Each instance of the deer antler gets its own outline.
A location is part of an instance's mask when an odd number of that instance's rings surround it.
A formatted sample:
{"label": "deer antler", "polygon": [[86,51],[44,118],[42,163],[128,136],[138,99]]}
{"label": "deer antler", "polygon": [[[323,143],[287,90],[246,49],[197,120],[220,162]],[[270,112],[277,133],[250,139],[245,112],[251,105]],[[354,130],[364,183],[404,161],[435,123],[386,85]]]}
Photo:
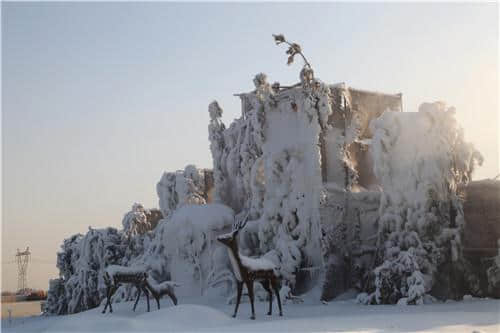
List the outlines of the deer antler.
{"label": "deer antler", "polygon": [[233,224],[232,229],[233,231],[237,231],[241,230],[245,226],[248,221],[249,215],[249,211],[248,211],[244,218],[240,220],[237,220],[235,217],[235,221]]}

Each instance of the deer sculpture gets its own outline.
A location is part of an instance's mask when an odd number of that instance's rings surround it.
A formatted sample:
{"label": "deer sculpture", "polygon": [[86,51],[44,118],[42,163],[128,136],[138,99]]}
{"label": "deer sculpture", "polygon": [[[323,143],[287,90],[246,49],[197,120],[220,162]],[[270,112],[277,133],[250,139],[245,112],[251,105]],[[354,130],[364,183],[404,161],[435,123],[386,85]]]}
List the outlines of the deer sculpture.
{"label": "deer sculpture", "polygon": [[163,282],[159,284],[151,277],[147,277],[146,282],[146,287],[151,293],[155,299],[157,303],[158,309],[160,309],[160,305],[159,300],[163,295],[168,295],[173,301],[174,305],[178,305],[178,302],[174,292],[174,287],[181,286],[175,282],[167,281]]}
{"label": "deer sculpture", "polygon": [[239,254],[239,250],[237,238],[239,232],[246,224],[248,220],[248,213],[245,219],[234,223],[231,233],[218,236],[217,240],[227,246],[229,258],[232,266],[233,271],[237,280],[237,299],[234,311],[233,317],[236,317],[242,294],[243,284],[247,285],[248,294],[250,299],[252,315],[251,319],[255,320],[254,297],[254,281],[258,281],[268,293],[269,297],[269,306],[268,315],[272,315],[272,291],[274,291],[277,299],[279,310],[279,315],[282,316],[282,306],[279,293],[279,289],[281,277],[277,272],[277,266],[270,261],[264,258],[252,258]]}
{"label": "deer sculpture", "polygon": [[128,267],[115,265],[111,265],[106,268],[104,275],[104,281],[106,285],[106,294],[107,300],[102,313],[105,313],[108,306],[111,314],[113,311],[111,303],[111,298],[120,286],[125,283],[132,283],[137,289],[137,297],[133,309],[134,312],[137,305],[142,291],[145,293],[147,301],[147,311],[150,312],[149,293],[156,299],[158,309],[160,309],[159,299],[165,294],[170,297],[175,305],[177,305],[177,299],[172,288],[179,285],[168,281],[158,284],[156,282],[145,270],[139,267]]}

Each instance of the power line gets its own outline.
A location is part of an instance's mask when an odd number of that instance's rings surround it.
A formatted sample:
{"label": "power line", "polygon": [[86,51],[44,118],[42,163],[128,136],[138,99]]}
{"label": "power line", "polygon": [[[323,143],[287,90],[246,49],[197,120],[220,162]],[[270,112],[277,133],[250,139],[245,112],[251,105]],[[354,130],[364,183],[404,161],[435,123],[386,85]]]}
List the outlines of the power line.
{"label": "power line", "polygon": [[[49,260],[38,258],[34,258],[32,257],[30,261],[31,262],[37,264],[54,264],[55,266],[56,262],[53,260]],[[18,262],[14,260],[11,261],[2,261],[1,264],[4,265],[11,264],[15,264]]]}
{"label": "power line", "polygon": [[35,263],[42,264],[54,264],[54,265],[57,263],[53,260],[49,260],[38,258],[31,258],[31,261]]}

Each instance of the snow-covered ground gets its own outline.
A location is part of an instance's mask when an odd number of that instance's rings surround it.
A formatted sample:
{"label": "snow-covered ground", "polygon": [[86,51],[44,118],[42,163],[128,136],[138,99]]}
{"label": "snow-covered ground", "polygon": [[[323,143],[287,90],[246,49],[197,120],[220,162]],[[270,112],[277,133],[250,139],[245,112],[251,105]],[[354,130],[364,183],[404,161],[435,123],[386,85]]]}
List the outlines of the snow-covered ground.
{"label": "snow-covered ground", "polygon": [[102,307],[72,315],[58,316],[44,316],[13,319],[12,324],[2,319],[2,331],[7,332],[121,332],[125,331],[146,332],[154,331],[171,332],[185,331],[238,332],[286,332],[290,331],[303,332],[330,332],[337,331],[360,332],[408,331],[413,332],[500,332],[500,300],[484,299],[469,299],[459,302],[438,303],[418,306],[377,305],[373,306],[356,304],[354,299],[335,301],[325,305],[307,298],[304,303],[298,304],[287,303],[284,307],[284,316],[279,318],[275,302],[273,316],[266,316],[267,302],[257,302],[256,307],[257,317],[256,321],[250,320],[250,306],[248,302],[242,303],[236,319],[232,318],[233,305],[218,303],[213,299],[207,298],[181,299],[179,306],[172,306],[170,299],[162,299],[162,308],[158,311],[153,301],[151,313],[146,312],[146,302],[142,298],[136,312],[132,312],[133,302],[128,302],[115,304],[113,313],[101,314]]}

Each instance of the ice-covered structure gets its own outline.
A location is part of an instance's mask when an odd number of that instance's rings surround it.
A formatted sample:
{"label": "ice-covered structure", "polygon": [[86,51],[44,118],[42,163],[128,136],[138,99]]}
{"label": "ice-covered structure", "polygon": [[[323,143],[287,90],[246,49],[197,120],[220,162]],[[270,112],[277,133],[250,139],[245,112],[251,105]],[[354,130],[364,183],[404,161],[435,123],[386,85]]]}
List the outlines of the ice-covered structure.
{"label": "ice-covered structure", "polygon": [[[215,199],[232,207],[236,212],[247,210],[253,219],[248,225],[249,233],[254,233],[253,239],[244,250],[253,255],[267,255],[278,261],[289,283],[293,285],[296,292],[306,291],[330,254],[325,253],[326,243],[339,243],[329,239],[348,214],[355,215],[345,203],[352,201],[351,190],[357,191],[361,186],[358,178],[367,189],[376,186],[367,147],[366,140],[370,135],[369,122],[388,109],[399,110],[401,105],[401,96],[376,94],[348,88],[344,84],[329,85],[316,81],[310,85],[300,84],[287,89],[274,89],[265,80],[265,76],[261,74],[254,79],[256,88],[253,92],[238,95],[242,101],[242,117],[235,120],[227,130],[220,120],[222,113],[220,106],[215,102],[209,106],[210,117],[209,134],[214,165]],[[366,204],[373,210],[377,210],[379,193],[375,193]]]}
{"label": "ice-covered structure", "polygon": [[[464,134],[455,121],[453,109],[440,102],[422,104],[418,112],[402,112],[402,95],[377,93],[351,88],[344,84],[325,84],[303,70],[300,83],[287,87],[268,83],[264,73],[254,77],[255,90],[237,95],[241,100],[241,116],[227,127],[222,121],[223,108],[215,101],[209,105],[208,137],[213,160],[213,169],[199,169],[191,165],[180,171],[164,173],[156,187],[160,208],[148,210],[136,203],[122,221],[123,229],[90,230],[86,236],[76,235],[64,242],[59,255],[60,278],[50,282],[48,312],[57,314],[77,312],[98,305],[103,296],[102,272],[107,265],[142,266],[157,282],[176,281],[183,284],[176,292],[180,297],[190,294],[231,297],[234,291],[234,275],[226,252],[215,240],[217,235],[228,232],[235,218],[249,215],[249,221],[239,235],[242,254],[249,257],[262,256],[280,268],[285,290],[297,295],[319,285],[322,289],[321,300],[328,301],[348,289],[357,289],[361,303],[421,304],[427,294],[440,298],[458,298],[464,294],[495,295],[500,287],[499,260],[476,261],[467,256],[467,218],[474,210],[471,177],[475,165],[483,162],[480,153],[464,140]],[[122,286],[115,295],[114,301],[130,300],[135,297],[133,288]],[[495,240],[500,237],[498,227],[491,237]],[[499,197],[492,197],[493,206],[498,207]]]}
{"label": "ice-covered structure", "polygon": [[418,112],[401,112],[402,94],[389,95],[353,89],[344,84],[328,85],[314,79],[289,87],[267,84],[265,75],[259,73],[254,80],[256,90],[238,95],[242,102],[242,115],[227,128],[221,122],[222,108],[214,101],[209,107],[210,120],[209,131],[214,166],[215,200],[231,206],[236,213],[248,210],[253,221],[248,223],[243,251],[251,255],[266,255],[279,264],[294,293],[304,292],[317,283],[323,283],[323,299],[328,300],[351,287],[365,292],[359,300],[368,303],[394,303],[421,304],[425,294],[430,293],[443,298],[458,298],[465,292],[471,292],[468,262],[463,258],[464,218],[460,188],[469,183],[474,166],[482,163],[482,157],[464,137],[454,118],[454,108],[447,108],[443,102],[421,104]]}

